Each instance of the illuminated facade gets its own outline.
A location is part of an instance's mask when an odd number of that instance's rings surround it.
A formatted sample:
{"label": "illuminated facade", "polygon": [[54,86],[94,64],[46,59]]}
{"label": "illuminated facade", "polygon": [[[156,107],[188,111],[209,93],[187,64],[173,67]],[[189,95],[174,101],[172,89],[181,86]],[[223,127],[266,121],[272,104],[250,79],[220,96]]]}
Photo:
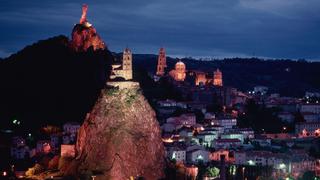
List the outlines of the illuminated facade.
{"label": "illuminated facade", "polygon": [[170,73],[169,73],[172,78],[177,81],[184,81],[186,77],[186,68],[185,64],[181,61],[178,61],[175,65],[175,69],[170,71]]}
{"label": "illuminated facade", "polygon": [[166,61],[166,57],[165,50],[164,48],[160,48],[159,53],[158,59],[157,70],[156,75],[161,76],[163,76],[165,73],[165,69],[167,66]]}
{"label": "illuminated facade", "polygon": [[206,74],[203,72],[196,72],[196,76],[195,83],[197,86],[200,85],[205,85],[207,82]]}
{"label": "illuminated facade", "polygon": [[218,69],[214,72],[213,83],[213,85],[218,86],[223,86],[222,76],[222,72]]}
{"label": "illuminated facade", "polygon": [[130,80],[133,78],[132,61],[132,53],[130,49],[126,48],[123,53],[122,64],[113,64],[112,67],[112,72],[110,78],[110,79],[114,79],[120,77],[120,78],[124,78],[126,80]]}

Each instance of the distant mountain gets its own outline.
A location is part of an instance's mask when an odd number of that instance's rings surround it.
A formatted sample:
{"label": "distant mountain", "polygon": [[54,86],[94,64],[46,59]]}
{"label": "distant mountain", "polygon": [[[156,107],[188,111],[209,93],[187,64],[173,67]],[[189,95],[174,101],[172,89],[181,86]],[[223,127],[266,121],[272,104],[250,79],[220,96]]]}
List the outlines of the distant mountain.
{"label": "distant mountain", "polygon": [[[320,91],[320,62],[309,62],[302,60],[297,61],[287,60],[266,60],[255,58],[235,58],[207,61],[196,60],[191,58],[183,58],[182,61],[186,64],[187,70],[198,70],[211,73],[218,68],[222,70],[224,83],[227,86],[232,86],[244,91],[252,89],[254,86],[261,85],[267,86],[270,88],[270,92],[277,92],[284,96],[300,96],[304,95],[305,91]],[[141,67],[146,69],[150,72],[156,72],[157,55],[145,54],[134,54],[133,59],[135,66]],[[167,57],[168,70],[174,69],[173,68],[178,59]]]}
{"label": "distant mountain", "polygon": [[68,37],[63,36],[56,37],[41,41],[25,48],[17,53],[0,61],[0,80],[1,84],[0,95],[0,126],[4,127],[14,118],[22,121],[22,125],[28,124],[35,128],[49,122],[57,124],[67,121],[83,121],[85,114],[90,110],[104,85],[110,72],[112,56],[108,50],[94,50],[91,47],[84,52],[77,52],[70,48]]}

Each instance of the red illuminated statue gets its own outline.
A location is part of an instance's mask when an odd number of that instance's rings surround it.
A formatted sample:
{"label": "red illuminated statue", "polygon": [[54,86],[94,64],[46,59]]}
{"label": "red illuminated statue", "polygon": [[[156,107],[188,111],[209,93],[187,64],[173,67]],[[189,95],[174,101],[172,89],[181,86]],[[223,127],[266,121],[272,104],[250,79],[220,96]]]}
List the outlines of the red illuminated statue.
{"label": "red illuminated statue", "polygon": [[87,22],[86,15],[87,15],[88,5],[87,4],[83,4],[82,9],[82,15],[80,20],[80,24],[83,24]]}

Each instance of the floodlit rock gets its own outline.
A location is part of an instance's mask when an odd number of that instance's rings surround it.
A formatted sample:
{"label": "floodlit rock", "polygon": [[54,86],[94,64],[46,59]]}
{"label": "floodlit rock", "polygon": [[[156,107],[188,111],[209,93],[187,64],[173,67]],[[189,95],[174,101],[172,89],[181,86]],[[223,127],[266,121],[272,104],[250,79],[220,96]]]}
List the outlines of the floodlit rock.
{"label": "floodlit rock", "polygon": [[93,50],[104,49],[106,48],[105,44],[98,34],[97,33],[95,28],[88,22],[86,17],[88,9],[88,7],[85,3],[82,8],[82,16],[81,16],[79,24],[76,24],[73,29],[71,36],[72,39],[70,43],[70,45],[76,52],[87,51],[92,46]]}
{"label": "floodlit rock", "polygon": [[140,177],[152,180],[163,178],[165,165],[164,158],[164,147],[161,138],[161,134],[159,125],[155,117],[155,113],[141,92],[138,83],[130,82],[118,82],[121,84],[112,84],[121,88],[107,88],[102,91],[101,96],[98,100],[90,113],[87,117],[80,129],[76,149],[77,156],[72,164],[76,168],[77,175],[81,176],[86,175],[93,175],[97,174],[96,179],[112,179],[119,180]]}

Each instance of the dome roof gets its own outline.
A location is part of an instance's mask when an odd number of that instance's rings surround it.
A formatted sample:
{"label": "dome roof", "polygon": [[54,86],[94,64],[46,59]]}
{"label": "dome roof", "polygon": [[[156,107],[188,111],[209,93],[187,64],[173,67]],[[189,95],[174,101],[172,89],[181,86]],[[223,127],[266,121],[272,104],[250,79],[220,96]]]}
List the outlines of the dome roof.
{"label": "dome roof", "polygon": [[175,64],[176,69],[177,67],[181,68],[184,67],[185,68],[186,67],[184,63],[180,60]]}

